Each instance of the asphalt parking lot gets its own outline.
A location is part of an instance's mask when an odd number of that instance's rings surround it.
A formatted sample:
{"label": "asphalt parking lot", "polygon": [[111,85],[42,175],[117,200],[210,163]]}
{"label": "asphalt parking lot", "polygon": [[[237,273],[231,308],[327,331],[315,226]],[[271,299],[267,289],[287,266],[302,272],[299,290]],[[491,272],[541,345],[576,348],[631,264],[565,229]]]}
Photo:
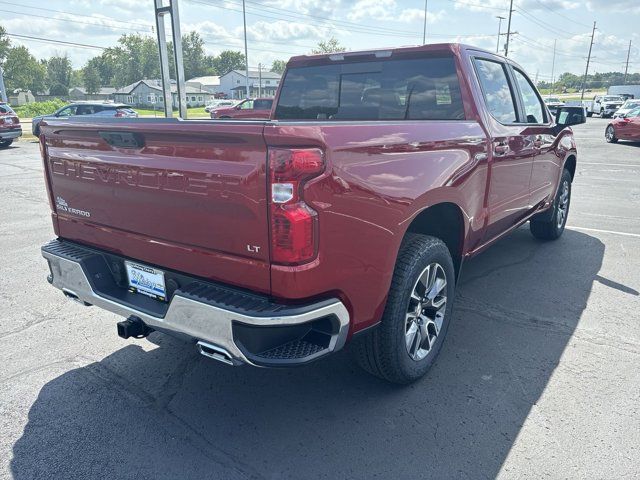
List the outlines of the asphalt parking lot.
{"label": "asphalt parking lot", "polygon": [[348,350],[305,368],[290,370],[231,368],[199,356],[193,347],[155,332],[146,340],[123,340],[116,336],[116,315],[72,303],[46,283],[47,266],[38,249],[53,236],[37,144],[25,140],[0,153],[0,266],[0,478],[32,479],[147,478],[213,479],[346,478],[640,478],[640,144],[605,144],[603,136],[605,120],[594,118],[576,128],[579,158],[567,231],[557,243],[536,242],[525,226],[466,264],[449,335],[437,364],[425,379],[408,387],[391,386],[364,373],[350,361]]}

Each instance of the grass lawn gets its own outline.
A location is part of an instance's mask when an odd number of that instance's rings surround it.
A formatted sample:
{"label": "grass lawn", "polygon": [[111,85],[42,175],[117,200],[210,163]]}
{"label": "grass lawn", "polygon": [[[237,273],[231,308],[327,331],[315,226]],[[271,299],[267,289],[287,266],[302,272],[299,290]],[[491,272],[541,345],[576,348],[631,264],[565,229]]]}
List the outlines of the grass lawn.
{"label": "grass lawn", "polygon": [[[187,108],[187,118],[197,118],[201,117],[205,118],[209,118],[209,114],[205,112],[204,107],[196,107],[192,108]],[[134,110],[141,116],[164,117],[164,113],[163,110],[158,109],[154,111],[154,110],[138,108],[134,107]],[[174,110],[174,115],[178,116],[177,115],[177,110]]]}

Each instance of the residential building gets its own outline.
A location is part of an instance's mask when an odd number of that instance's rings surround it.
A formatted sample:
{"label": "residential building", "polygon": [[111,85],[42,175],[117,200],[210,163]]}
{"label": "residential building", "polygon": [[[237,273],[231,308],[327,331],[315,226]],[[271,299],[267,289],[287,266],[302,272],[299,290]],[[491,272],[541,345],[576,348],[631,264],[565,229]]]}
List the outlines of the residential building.
{"label": "residential building", "polygon": [[[263,70],[260,72],[257,70],[249,70],[249,96],[253,98],[260,96],[263,97],[274,97],[281,78],[281,74],[274,72]],[[220,91],[224,93],[230,98],[240,99],[246,97],[246,79],[247,77],[246,70],[232,70],[220,77]]]}
{"label": "residential building", "polygon": [[100,87],[98,91],[92,94],[88,94],[84,87],[75,87],[70,89],[69,94],[69,99],[73,101],[102,101],[113,100],[117,88],[111,87]]}
{"label": "residential building", "polygon": [[[164,100],[162,88],[160,80],[148,80],[140,80],[132,84],[117,90],[114,95],[115,101],[142,108],[155,109],[163,109]],[[187,107],[201,107],[207,105],[214,97],[214,93],[202,90],[186,84],[185,88],[186,92]],[[173,107],[177,109],[178,105],[177,85],[172,81],[171,86]]]}
{"label": "residential building", "polygon": [[36,100],[34,96],[30,90],[15,90],[13,93],[9,93],[7,100],[10,105],[15,106],[21,106],[26,104],[35,102]]}

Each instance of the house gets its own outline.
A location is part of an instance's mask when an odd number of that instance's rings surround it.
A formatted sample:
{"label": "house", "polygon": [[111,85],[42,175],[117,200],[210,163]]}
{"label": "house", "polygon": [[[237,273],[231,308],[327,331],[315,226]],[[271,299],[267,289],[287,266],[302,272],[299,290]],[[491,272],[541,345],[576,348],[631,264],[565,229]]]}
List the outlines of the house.
{"label": "house", "polygon": [[[275,72],[267,71],[249,70],[249,97],[274,97],[281,78],[281,74]],[[246,79],[247,77],[246,70],[232,70],[220,77],[220,91],[224,93],[230,98],[236,98],[238,99],[246,97]]]}
{"label": "house", "polygon": [[26,104],[35,102],[36,100],[33,94],[28,90],[25,91],[21,90],[16,90],[8,95],[8,103],[13,106],[21,106]]}
{"label": "house", "polygon": [[186,81],[186,85],[199,89],[201,91],[208,91],[206,92],[216,93],[220,91],[220,76],[203,76],[201,77],[196,77]]}
{"label": "house", "polygon": [[100,87],[98,92],[92,94],[88,94],[85,88],[81,87],[75,87],[69,90],[69,99],[73,101],[81,101],[85,100],[102,101],[113,100],[117,88],[111,87]]}
{"label": "house", "polygon": [[[120,89],[115,92],[114,96],[115,102],[125,103],[133,106],[151,109],[163,109],[164,100],[161,81],[144,79],[133,83]],[[187,107],[201,107],[207,105],[214,97],[214,93],[202,90],[186,84],[185,88],[186,92]],[[178,105],[177,85],[172,79],[171,87],[172,97],[172,106],[177,109]]]}

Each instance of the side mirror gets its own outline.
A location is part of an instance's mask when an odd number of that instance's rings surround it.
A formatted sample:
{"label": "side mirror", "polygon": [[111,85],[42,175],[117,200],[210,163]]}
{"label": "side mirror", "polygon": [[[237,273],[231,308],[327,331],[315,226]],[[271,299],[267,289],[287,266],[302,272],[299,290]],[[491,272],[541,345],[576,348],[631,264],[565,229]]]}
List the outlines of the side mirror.
{"label": "side mirror", "polygon": [[586,117],[585,108],[582,106],[562,106],[557,108],[556,115],[556,125],[559,127],[564,128],[564,127],[586,123]]}

